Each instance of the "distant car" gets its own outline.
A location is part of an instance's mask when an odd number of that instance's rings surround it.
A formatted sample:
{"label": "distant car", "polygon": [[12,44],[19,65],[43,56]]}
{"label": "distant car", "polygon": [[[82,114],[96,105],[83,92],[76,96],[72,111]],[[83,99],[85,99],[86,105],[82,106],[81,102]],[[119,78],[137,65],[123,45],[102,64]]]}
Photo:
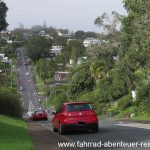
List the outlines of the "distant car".
{"label": "distant car", "polygon": [[38,110],[34,111],[34,112],[31,117],[32,120],[48,120],[48,115],[46,111],[42,110]]}
{"label": "distant car", "polygon": [[24,65],[28,65],[28,63],[26,62],[24,62]]}
{"label": "distant car", "polygon": [[92,108],[90,103],[88,102],[72,102],[68,103],[64,103],[61,108],[57,113],[53,112],[54,116],[52,120],[53,127],[53,131],[55,132],[58,131],[61,133],[59,134],[63,134],[67,131],[72,130],[87,130],[91,129],[95,132],[98,132],[98,120],[97,116],[95,112]]}
{"label": "distant car", "polygon": [[20,86],[19,89],[21,91],[23,91],[24,90],[22,86]]}
{"label": "distant car", "polygon": [[26,72],[26,76],[29,76],[30,75],[29,72]]}

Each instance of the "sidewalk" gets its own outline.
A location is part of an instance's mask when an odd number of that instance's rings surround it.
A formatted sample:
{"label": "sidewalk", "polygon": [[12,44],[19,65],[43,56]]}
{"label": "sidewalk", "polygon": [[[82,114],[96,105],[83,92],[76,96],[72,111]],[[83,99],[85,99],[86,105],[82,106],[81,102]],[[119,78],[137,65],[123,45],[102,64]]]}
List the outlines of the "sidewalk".
{"label": "sidewalk", "polygon": [[58,136],[54,133],[52,131],[48,130],[40,125],[38,122],[28,122],[28,126],[29,132],[31,136],[34,146],[35,144],[36,150],[75,150],[75,148],[59,148],[58,146],[58,142],[69,142],[64,139]]}

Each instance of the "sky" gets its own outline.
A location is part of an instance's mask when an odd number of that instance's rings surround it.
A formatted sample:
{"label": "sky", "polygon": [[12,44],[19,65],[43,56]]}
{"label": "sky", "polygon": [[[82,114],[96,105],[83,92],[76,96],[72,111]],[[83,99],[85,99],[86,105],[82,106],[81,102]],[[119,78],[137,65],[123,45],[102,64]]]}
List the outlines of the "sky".
{"label": "sky", "polygon": [[3,0],[6,4],[9,9],[7,13],[7,21],[9,24],[8,29],[11,30],[18,27],[20,23],[24,25],[25,28],[29,28],[33,26],[34,25],[43,25],[44,21],[46,23],[47,27],[51,26],[59,29],[60,28],[67,29],[70,31],[74,32],[78,30],[89,31],[93,31],[98,32],[99,28],[98,27],[94,25],[94,20],[105,12],[110,14],[112,11],[116,11],[121,14],[125,16],[126,12],[123,6],[122,0]]}

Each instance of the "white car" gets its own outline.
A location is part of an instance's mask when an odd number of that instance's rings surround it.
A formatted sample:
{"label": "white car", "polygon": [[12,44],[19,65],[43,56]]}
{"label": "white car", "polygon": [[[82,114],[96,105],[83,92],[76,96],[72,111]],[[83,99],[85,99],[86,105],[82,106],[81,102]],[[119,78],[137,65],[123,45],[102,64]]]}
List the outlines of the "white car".
{"label": "white car", "polygon": [[21,85],[19,89],[21,91],[23,91],[23,89]]}
{"label": "white car", "polygon": [[29,76],[29,72],[26,72],[26,75]]}

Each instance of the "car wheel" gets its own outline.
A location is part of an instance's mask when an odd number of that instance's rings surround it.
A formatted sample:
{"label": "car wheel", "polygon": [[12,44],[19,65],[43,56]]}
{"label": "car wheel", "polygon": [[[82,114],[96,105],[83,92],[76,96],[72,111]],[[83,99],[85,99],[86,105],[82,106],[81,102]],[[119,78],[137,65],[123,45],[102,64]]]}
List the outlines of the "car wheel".
{"label": "car wheel", "polygon": [[58,128],[57,130],[53,124],[53,132],[57,132],[58,130]]}
{"label": "car wheel", "polygon": [[65,133],[65,132],[62,125],[61,124],[60,122],[59,127],[59,131],[60,135],[66,134]]}

